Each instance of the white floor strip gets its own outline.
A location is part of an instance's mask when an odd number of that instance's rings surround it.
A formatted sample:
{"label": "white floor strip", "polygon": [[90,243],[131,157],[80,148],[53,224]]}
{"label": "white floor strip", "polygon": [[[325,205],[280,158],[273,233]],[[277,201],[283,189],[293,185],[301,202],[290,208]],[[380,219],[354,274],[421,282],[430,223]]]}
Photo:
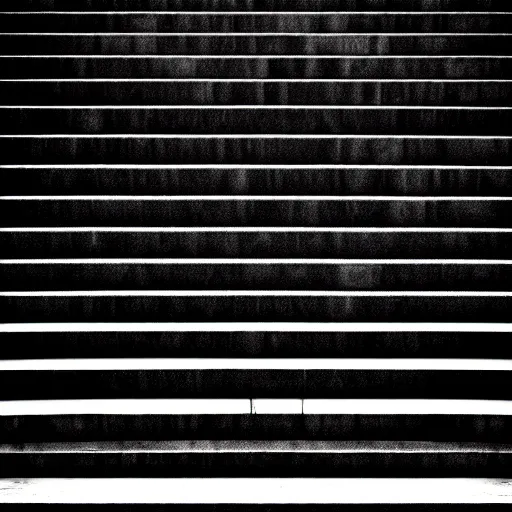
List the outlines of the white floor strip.
{"label": "white floor strip", "polygon": [[412,259],[317,259],[313,258],[309,259],[263,259],[249,258],[245,259],[239,258],[205,258],[201,259],[193,258],[105,258],[97,259],[93,258],[57,259],[48,258],[44,259],[0,259],[0,265],[123,265],[254,265],[380,265],[468,265],[472,266],[487,265],[512,265],[512,259],[503,260],[453,259],[427,259],[421,260],[410,258]]}
{"label": "white floor strip", "polygon": [[350,322],[346,323],[338,322],[327,323],[309,322],[233,322],[175,323],[168,322],[136,323],[125,322],[97,323],[92,322],[80,323],[62,323],[6,323],[0,324],[0,333],[56,333],[87,332],[91,333],[114,332],[229,332],[282,332],[339,333],[367,332],[386,333],[390,332],[425,333],[512,333],[512,323],[408,323],[404,322],[396,323],[364,323]]}
{"label": "white floor strip", "polygon": [[382,478],[342,479],[241,479],[190,479],[186,478],[170,479],[162,478],[118,479],[114,478],[100,479],[18,479],[0,479],[0,503],[63,503],[112,504],[121,503],[132,504],[143,503],[168,504],[205,503],[216,504],[394,504],[430,504],[434,503],[451,504],[475,504],[512,503],[512,480],[500,479],[409,479],[405,478],[391,479]]}
{"label": "white floor strip", "polygon": [[480,453],[499,454],[512,454],[512,445],[484,443],[381,441],[309,441],[297,440],[291,441],[271,440],[255,441],[194,440],[192,441],[135,441],[105,442],[79,442],[25,443],[21,445],[0,445],[0,453],[27,454],[78,454],[91,453],[96,454],[155,453],[208,453],[212,454],[231,453],[313,453],[346,454],[360,453],[365,454],[426,454],[430,453],[439,454]]}
{"label": "white floor strip", "polygon": [[205,359],[175,358],[141,358],[133,359],[129,358],[113,359],[44,359],[0,360],[0,371],[78,371],[101,370],[108,371],[153,370],[171,371],[184,370],[340,370],[379,371],[383,370],[414,371],[512,371],[512,360],[472,359],[403,359],[382,358],[376,359],[263,359],[249,358],[241,359],[209,358]]}
{"label": "white floor strip", "polygon": [[74,479],[18,479],[0,479],[0,503],[105,504],[135,504],[140,503],[173,504],[314,504],[431,504],[435,503],[450,504],[499,504],[512,503],[512,480],[502,479],[460,479],[455,478],[441,479],[390,478],[334,479],[241,479],[190,479],[186,478],[170,479],[162,478],[118,479],[114,478]]}
{"label": "white floor strip", "polygon": [[500,400],[449,400],[427,399],[287,399],[248,399],[102,399],[60,400],[16,400],[0,402],[0,416],[94,415],[146,415],[150,414],[173,415],[203,415],[275,414],[354,415],[490,415],[512,416],[512,401]]}

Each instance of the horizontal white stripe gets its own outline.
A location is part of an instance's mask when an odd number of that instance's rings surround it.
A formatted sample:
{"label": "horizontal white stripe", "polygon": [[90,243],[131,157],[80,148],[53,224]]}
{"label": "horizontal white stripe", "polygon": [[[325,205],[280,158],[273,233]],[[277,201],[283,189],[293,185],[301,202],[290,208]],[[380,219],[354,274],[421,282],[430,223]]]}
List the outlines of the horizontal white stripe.
{"label": "horizontal white stripe", "polygon": [[251,414],[303,414],[303,399],[254,399],[250,401]]}
{"label": "horizontal white stripe", "polygon": [[314,164],[310,165],[246,164],[161,164],[159,165],[147,164],[47,164],[9,164],[5,165],[0,165],[0,169],[69,169],[74,170],[103,169],[107,170],[114,169],[138,169],[136,170],[168,169],[192,170],[199,169],[235,169],[258,170],[285,169],[300,170],[304,169],[325,170],[404,170],[473,170],[477,171],[484,170],[512,170],[512,166],[490,166],[482,165],[478,166],[464,165],[401,165],[349,164]]}
{"label": "horizontal white stripe", "polygon": [[0,416],[16,416],[21,415],[25,416],[83,414],[158,414],[171,415],[212,414],[250,414],[250,399],[96,399],[72,400],[34,400],[6,401],[0,402]]}
{"label": "horizontal white stripe", "polygon": [[308,291],[286,290],[203,290],[199,291],[181,290],[90,290],[88,291],[20,291],[0,292],[0,297],[191,297],[301,297],[504,297],[512,297],[512,292],[477,291]]}
{"label": "horizontal white stripe", "polygon": [[266,133],[262,134],[152,134],[8,134],[4,134],[0,135],[0,139],[186,139],[255,139],[259,140],[266,139],[297,139],[313,140],[326,139],[337,140],[342,139],[357,140],[390,140],[394,139],[405,140],[413,139],[420,140],[512,140],[512,136],[492,135],[379,135],[326,134],[314,135],[271,134]]}
{"label": "horizontal white stripe", "polygon": [[242,258],[72,258],[61,258],[33,259],[27,258],[25,259],[0,259],[0,265],[132,265],[262,265],[469,265],[473,266],[482,265],[512,265],[512,259],[492,259],[488,260],[476,259],[354,259],[334,259],[298,258],[294,259]]}
{"label": "horizontal white stripe", "polygon": [[512,196],[434,196],[351,196],[303,196],[271,195],[267,196],[255,195],[199,195],[195,196],[185,195],[166,196],[168,195],[155,196],[145,195],[140,196],[132,195],[72,195],[40,196],[36,195],[28,196],[14,196],[0,196],[0,200],[5,201],[202,201],[206,202],[211,201],[271,201],[275,202],[284,201],[346,201],[350,202],[357,201],[373,202],[384,201],[405,202],[444,201],[466,201],[470,202],[507,201],[512,201]]}
{"label": "horizontal white stripe", "polygon": [[470,359],[442,359],[360,358],[316,359],[306,358],[302,359],[212,358],[121,358],[97,359],[44,359],[0,360],[0,371],[68,371],[97,370],[112,371],[135,370],[281,370],[358,370],[437,371],[512,371],[512,360]]}
{"label": "horizontal white stripe", "polygon": [[313,441],[295,440],[291,441],[271,440],[226,440],[179,440],[173,441],[68,442],[34,443],[25,443],[21,445],[0,445],[0,453],[29,454],[57,454],[61,453],[76,454],[92,453],[96,454],[157,453],[209,453],[214,454],[229,453],[307,453],[350,454],[354,453],[373,454],[422,454],[426,453],[441,454],[475,453],[506,454],[512,453],[512,446],[503,444],[455,442],[387,441]]}
{"label": "horizontal white stripe", "polygon": [[91,504],[118,503],[135,504],[139,503],[172,504],[200,503],[205,504],[406,504],[435,503],[450,504],[473,504],[512,503],[512,480],[500,479],[450,478],[444,479],[390,478],[332,479],[304,478],[296,479],[277,478],[273,479],[233,479],[145,478],[135,479],[99,478],[85,479],[18,478],[0,480],[0,503],[84,503]]}
{"label": "horizontal white stripe", "polygon": [[290,55],[276,55],[272,54],[266,55],[228,55],[224,54],[218,55],[171,55],[167,54],[155,55],[156,54],[137,55],[117,54],[119,55],[91,54],[40,54],[38,55],[0,55],[0,59],[112,59],[184,59],[199,60],[222,59],[226,60],[241,59],[300,59],[317,60],[332,59],[359,60],[363,59],[367,60],[374,59],[382,60],[407,59],[405,60],[433,59],[511,59],[512,55],[346,55],[340,56],[339,54],[327,55],[306,55],[302,54]]}
{"label": "horizontal white stripe", "polygon": [[135,504],[140,503],[171,504],[317,504],[429,504],[433,503],[452,504],[473,504],[512,503],[512,480],[501,479],[451,478],[443,479],[391,478],[331,479],[305,478],[290,479],[282,478],[268,479],[178,478],[174,479],[162,478],[95,478],[87,479],[17,478],[0,480],[0,503],[38,503]]}
{"label": "horizontal white stripe", "polygon": [[511,111],[512,107],[506,106],[433,106],[377,105],[262,105],[250,105],[245,105],[0,105],[0,110],[16,110],[20,109],[29,110],[272,110],[349,110],[400,110],[411,110],[415,111],[430,110],[453,110],[457,111],[461,110],[478,111]]}
{"label": "horizontal white stripe", "polygon": [[171,415],[215,414],[305,414],[328,415],[332,414],[397,415],[512,415],[512,401],[502,400],[449,400],[427,399],[297,399],[248,399],[102,399],[60,400],[17,400],[0,402],[0,416],[88,415],[92,414],[131,415],[156,414]]}
{"label": "horizontal white stripe", "polygon": [[180,37],[277,37],[285,36],[300,37],[418,37],[465,37],[469,36],[480,37],[512,36],[512,33],[500,32],[491,33],[475,32],[366,32],[355,32],[351,33],[343,32],[3,32],[0,36],[10,37],[11,36],[35,36],[94,37]]}
{"label": "horizontal white stripe", "polygon": [[459,415],[512,415],[512,401],[504,400],[440,400],[380,399],[304,399],[304,414],[418,414],[435,415],[440,414]]}
{"label": "horizontal white stripe", "polygon": [[480,16],[511,15],[512,13],[507,11],[489,11],[485,12],[481,11],[141,11],[65,11],[55,11],[6,11],[1,14],[18,15],[81,15],[85,16],[92,15],[181,15],[188,16],[192,15],[205,16],[216,16],[220,15],[227,16],[240,15],[255,16],[259,16],[263,15],[267,16],[312,15],[328,16],[337,15],[345,16],[364,15],[376,16],[387,15],[437,16],[444,15],[473,15]]}
{"label": "horizontal white stripe", "polygon": [[204,227],[105,227],[100,226],[82,227],[71,227],[14,227],[0,228],[0,233],[103,233],[371,233],[376,234],[399,233],[464,233],[469,234],[486,233],[505,234],[512,233],[512,228],[450,228],[444,228],[428,227],[424,228],[410,227],[368,227],[342,228],[330,227]]}
{"label": "horizontal white stripe", "polygon": [[67,332],[209,332],[311,332],[316,333],[325,332],[329,333],[376,332],[402,332],[417,333],[421,332],[444,333],[512,333],[512,323],[410,323],[404,322],[396,323],[369,322],[365,323],[349,322],[332,322],[328,323],[310,322],[218,322],[190,323],[168,322],[134,323],[125,322],[97,323],[90,322],[82,323],[6,323],[0,324],[0,332],[7,333],[44,333]]}
{"label": "horizontal white stripe", "polygon": [[300,79],[286,78],[273,79],[271,78],[125,78],[122,77],[118,78],[1,78],[0,82],[15,82],[70,83],[107,83],[114,82],[129,83],[133,82],[138,83],[185,83],[189,82],[198,83],[302,83],[306,84],[313,83],[424,83],[459,83],[463,84],[470,83],[511,83],[512,79],[480,79],[476,78],[470,79],[463,78],[459,79],[439,78],[402,79],[392,78],[388,79],[380,78],[367,79],[363,78],[304,78]]}

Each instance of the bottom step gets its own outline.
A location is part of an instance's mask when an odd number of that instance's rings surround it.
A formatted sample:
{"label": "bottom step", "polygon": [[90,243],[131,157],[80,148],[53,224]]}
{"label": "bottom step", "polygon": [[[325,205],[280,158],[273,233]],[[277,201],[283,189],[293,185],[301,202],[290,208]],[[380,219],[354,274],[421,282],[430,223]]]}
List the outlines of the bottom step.
{"label": "bottom step", "polygon": [[492,479],[364,479],[332,479],[328,480],[308,479],[238,479],[234,481],[227,479],[18,479],[0,480],[0,503],[76,503],[99,504],[103,503],[184,504],[204,503],[277,504],[308,504],[312,503],[327,504],[430,504],[494,504],[512,503],[512,481]]}
{"label": "bottom step", "polygon": [[51,443],[0,446],[0,478],[197,478],[391,478],[490,478],[512,478],[512,445],[462,443],[384,442],[254,441],[169,441],[157,442]]}

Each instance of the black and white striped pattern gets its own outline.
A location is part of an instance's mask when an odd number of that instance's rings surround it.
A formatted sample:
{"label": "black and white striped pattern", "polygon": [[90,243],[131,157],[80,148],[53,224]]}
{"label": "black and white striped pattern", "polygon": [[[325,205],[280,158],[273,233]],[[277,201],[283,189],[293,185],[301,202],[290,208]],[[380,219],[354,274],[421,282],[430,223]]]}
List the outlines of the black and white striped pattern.
{"label": "black and white striped pattern", "polygon": [[0,284],[0,502],[6,510],[32,503],[42,509],[74,503],[74,509],[168,510],[171,505],[195,512],[290,512],[434,511],[439,512],[486,511],[512,503],[512,258],[512,8],[504,0],[2,0],[0,7]]}

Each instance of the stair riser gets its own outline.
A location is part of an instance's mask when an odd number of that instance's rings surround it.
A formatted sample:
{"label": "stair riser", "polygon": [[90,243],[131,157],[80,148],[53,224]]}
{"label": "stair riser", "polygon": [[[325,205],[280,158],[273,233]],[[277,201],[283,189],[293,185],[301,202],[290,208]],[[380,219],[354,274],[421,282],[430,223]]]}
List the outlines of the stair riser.
{"label": "stair riser", "polygon": [[0,169],[0,180],[3,194],[27,196],[34,195],[171,195],[232,195],[339,196],[377,195],[388,196],[484,196],[507,197],[512,196],[511,170],[507,169],[419,168],[394,169],[380,168],[299,168],[231,168],[179,169],[137,168],[133,169],[105,168],[52,169],[52,167],[33,169]]}
{"label": "stair riser", "polygon": [[355,13],[351,14],[290,14],[286,15],[272,14],[251,15],[247,14],[211,14],[205,15],[189,14],[84,14],[44,14],[44,23],[40,14],[10,14],[0,13],[0,31],[4,33],[34,33],[69,32],[75,33],[120,32],[155,33],[171,32],[190,33],[204,32],[283,33],[454,33],[509,33],[512,14],[491,13],[484,15],[459,13],[449,14],[416,15],[388,13],[376,15]]}
{"label": "stair riser", "polygon": [[512,93],[512,83],[506,82],[376,82],[295,82],[166,82],[153,81],[135,82],[22,82],[15,80],[10,82],[0,82],[0,94],[5,105],[182,105],[326,105],[449,106],[509,106]]}
{"label": "stair riser", "polygon": [[286,134],[408,135],[512,135],[512,110],[480,111],[472,110],[326,110],[321,108],[314,110],[275,110],[271,109],[260,110],[246,109],[208,110],[175,109],[171,110],[139,109],[117,110],[99,109],[0,109],[0,132],[8,134],[183,134],[189,133],[198,134]]}
{"label": "stair riser", "polygon": [[162,57],[146,58],[140,57],[116,57],[103,58],[91,57],[69,57],[65,58],[51,57],[5,57],[1,59],[0,78],[172,78],[262,78],[283,79],[287,78],[306,79],[335,79],[339,78],[362,79],[429,79],[512,79],[512,58],[475,57],[467,58],[413,58],[338,57],[328,58],[309,57],[305,58],[244,58]]}
{"label": "stair riser", "polygon": [[0,296],[0,321],[6,323],[89,322],[394,322],[474,322],[479,323],[510,322],[511,297],[480,296],[345,296],[318,297],[312,296],[301,297],[285,296],[206,296],[170,297],[150,296],[88,296],[84,297],[48,296]]}
{"label": "stair riser", "polygon": [[1,34],[0,39],[0,53],[6,55],[199,55],[382,55],[503,55],[503,47],[512,45],[512,36],[495,35],[489,36],[406,36],[348,36],[325,37],[319,36],[248,36],[236,37],[227,35],[215,36],[154,36],[150,35],[136,36],[59,36],[9,35]]}
{"label": "stair riser", "polygon": [[510,165],[512,153],[512,139],[491,138],[473,139],[468,138],[444,139],[421,138],[417,139],[401,138],[332,138],[328,139],[311,137],[307,138],[257,138],[189,138],[185,135],[178,138],[162,138],[157,135],[150,138],[139,138],[135,136],[124,138],[100,137],[92,138],[59,137],[53,138],[38,137],[12,138],[8,137],[0,138],[0,149],[4,164],[104,164],[182,164],[197,165],[212,164],[311,165],[334,164],[359,165],[451,165],[455,166]]}
{"label": "stair riser", "polygon": [[67,442],[71,441],[162,440],[199,440],[264,440],[268,439],[287,440],[348,440],[363,441],[367,440],[412,441],[445,441],[510,443],[512,439],[512,417],[507,416],[407,415],[244,415],[235,416],[221,415],[186,416],[164,415],[92,415],[0,417],[0,440],[5,443],[23,443],[45,441]]}
{"label": "stair riser", "polygon": [[251,331],[233,332],[133,332],[52,332],[0,333],[0,358],[5,359],[25,359],[28,353],[33,359],[116,358],[309,358],[388,358],[512,359],[512,347],[509,341],[511,333],[482,332],[331,332],[257,332]]}
{"label": "stair riser", "polygon": [[405,370],[110,370],[46,371],[17,370],[0,372],[0,399],[5,400],[120,399],[280,399],[429,399],[510,400],[512,376],[509,371]]}
{"label": "stair riser", "polygon": [[510,6],[508,0],[372,0],[369,4],[368,0],[346,0],[340,5],[339,0],[303,0],[299,3],[294,3],[292,8],[287,0],[75,0],[72,4],[67,0],[3,0],[2,5],[2,11],[117,11],[258,11],[357,11],[484,11],[510,11]]}
{"label": "stair riser", "polygon": [[163,201],[111,200],[9,200],[0,202],[1,226],[8,227],[38,226],[43,227],[125,226],[129,227],[142,226],[250,227],[273,226],[294,227],[467,227],[512,227],[510,216],[510,201],[391,201],[387,200],[371,201],[360,200],[354,201],[235,201],[167,200]]}
{"label": "stair riser", "polygon": [[370,454],[359,453],[355,454],[245,453],[241,454],[225,453],[216,454],[204,453],[156,454],[142,453],[93,454],[1,454],[0,460],[0,477],[7,478],[219,478],[427,478],[510,478],[512,474],[512,455],[483,453],[429,454]]}
{"label": "stair riser", "polygon": [[0,264],[0,280],[3,284],[2,289],[6,291],[53,290],[57,291],[72,290],[284,290],[371,291],[507,291],[512,289],[512,265],[465,265],[461,264],[397,265],[309,264],[305,265],[295,264],[204,264],[92,264],[28,264]]}

